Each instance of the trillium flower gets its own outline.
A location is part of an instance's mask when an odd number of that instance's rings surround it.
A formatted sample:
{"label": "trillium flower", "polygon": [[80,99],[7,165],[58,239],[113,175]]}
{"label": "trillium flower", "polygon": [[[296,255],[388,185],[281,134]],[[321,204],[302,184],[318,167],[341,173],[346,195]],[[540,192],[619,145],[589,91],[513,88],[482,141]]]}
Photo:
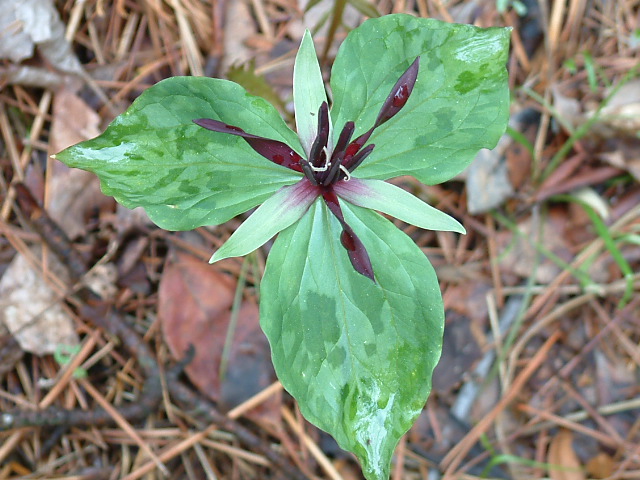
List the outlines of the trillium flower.
{"label": "trillium flower", "polygon": [[[375,282],[373,267],[365,246],[345,220],[340,204],[341,200],[360,206],[372,208],[425,228],[464,232],[464,228],[456,221],[397,187],[381,181],[360,179],[351,173],[374,151],[375,143],[367,143],[375,130],[400,112],[409,100],[418,76],[419,68],[418,56],[397,81],[387,96],[372,127],[352,140],[357,125],[352,121],[346,121],[337,139],[333,138],[333,129],[322,78],[311,36],[307,30],[297,55],[294,71],[294,105],[299,138],[306,155],[300,155],[286,143],[251,134],[238,127],[213,119],[195,119],[193,123],[212,131],[242,137],[257,153],[277,164],[303,174],[299,183],[284,187],[255,211],[211,258],[212,263],[225,258],[246,255],[262,245],[275,234],[299,220],[315,200],[321,199],[340,223],[342,230],[340,240],[354,269]],[[316,111],[312,109],[315,102],[321,102]]]}
{"label": "trillium flower", "polygon": [[260,284],[260,325],[270,343],[274,368],[283,386],[297,401],[303,415],[359,458],[367,480],[388,479],[391,457],[400,437],[408,430],[423,409],[431,388],[431,377],[441,351],[445,309],[435,271],[422,250],[406,234],[378,212],[424,229],[465,232],[460,223],[387,180],[408,175],[430,186],[448,180],[468,166],[480,148],[493,148],[505,129],[510,108],[506,68],[510,30],[459,25],[400,14],[367,20],[349,33],[338,51],[331,73],[331,109],[310,33],[305,33],[294,64],[294,107],[297,133],[287,126],[273,105],[227,80],[201,77],[172,77],[145,90],[100,136],[67,149],[55,156],[68,165],[97,173],[103,191],[128,208],[142,206],[157,225],[168,230],[187,230],[221,223],[256,208],[214,254],[211,261],[248,254],[274,237]]}

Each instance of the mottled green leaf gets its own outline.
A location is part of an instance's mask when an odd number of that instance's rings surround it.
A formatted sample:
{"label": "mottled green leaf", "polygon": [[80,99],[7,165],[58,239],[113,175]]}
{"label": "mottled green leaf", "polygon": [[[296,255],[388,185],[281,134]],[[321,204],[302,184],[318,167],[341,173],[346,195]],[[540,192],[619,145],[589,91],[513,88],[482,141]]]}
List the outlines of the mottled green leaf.
{"label": "mottled green leaf", "polygon": [[153,221],[163,228],[171,230],[186,230],[205,225],[219,224],[261,203],[283,186],[294,183],[301,178],[300,174],[270,162],[255,152],[243,139],[220,133],[212,132],[193,124],[192,119],[211,118],[241,127],[250,133],[285,142],[299,152],[303,151],[296,134],[288,128],[276,110],[265,100],[250,95],[241,87],[226,80],[192,77],[175,77],[162,81],[145,91],[125,113],[116,118],[103,134],[96,138],[76,145],[56,155],[58,159],[70,166],[92,171],[100,178],[103,192],[114,197],[127,208],[144,207]]}
{"label": "mottled green leaf", "polygon": [[351,32],[341,46],[332,69],[331,83],[334,100],[332,115],[335,131],[340,131],[346,121],[353,120],[357,126],[356,135],[365,131],[373,125],[380,108],[395,82],[414,60],[420,55],[420,72],[411,96],[401,112],[376,130],[369,140],[376,145],[374,151],[354,173],[357,177],[385,179],[408,174],[427,184],[435,184],[450,179],[465,168],[481,148],[493,148],[505,129],[509,111],[509,95],[506,67],[510,29],[502,28],[483,29],[468,25],[452,24],[399,14],[369,20]]}
{"label": "mottled green leaf", "polygon": [[278,376],[287,390],[296,398],[305,417],[334,437],[342,447],[357,454],[368,479],[388,479],[390,459],[397,443],[421,411],[430,391],[432,372],[440,356],[443,327],[443,306],[435,273],[426,257],[410,238],[377,213],[341,202],[346,220],[366,246],[374,268],[376,283],[355,272],[339,239],[341,226],[322,201],[316,201],[298,223],[281,232],[270,253],[261,287],[261,324],[271,344],[273,360]]}

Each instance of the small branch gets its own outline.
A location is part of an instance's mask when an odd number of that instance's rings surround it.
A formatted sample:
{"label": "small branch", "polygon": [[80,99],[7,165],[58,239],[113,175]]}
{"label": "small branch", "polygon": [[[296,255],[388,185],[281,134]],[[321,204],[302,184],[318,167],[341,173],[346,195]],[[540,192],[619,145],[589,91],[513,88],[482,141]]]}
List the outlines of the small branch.
{"label": "small branch", "polygon": [[[128,421],[142,420],[157,408],[162,398],[161,372],[154,354],[136,331],[126,322],[124,315],[108,304],[86,287],[81,287],[74,295],[83,301],[78,311],[82,317],[120,339],[124,348],[136,359],[147,380],[140,397],[135,403],[117,409],[118,414]],[[190,411],[206,422],[213,423],[235,435],[246,446],[263,454],[286,479],[301,480],[307,478],[283,456],[273,450],[268,442],[259,437],[236,421],[221,413],[211,401],[178,380],[179,375],[194,356],[194,351],[192,347],[186,354],[184,359],[172,368],[167,375],[167,385],[170,395],[185,409]],[[18,194],[17,202],[23,215],[49,248],[68,269],[76,282],[87,273],[86,263],[65,233],[38,203],[24,184],[19,183],[15,186]],[[34,426],[99,426],[116,423],[112,415],[101,407],[90,410],[67,410],[51,407],[41,411],[13,410],[0,414],[0,431],[14,428]]]}

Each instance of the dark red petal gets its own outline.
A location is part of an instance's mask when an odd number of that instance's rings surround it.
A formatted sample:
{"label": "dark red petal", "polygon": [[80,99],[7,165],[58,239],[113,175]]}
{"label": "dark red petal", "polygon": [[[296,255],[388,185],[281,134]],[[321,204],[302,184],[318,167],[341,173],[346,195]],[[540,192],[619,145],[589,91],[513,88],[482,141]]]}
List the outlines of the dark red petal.
{"label": "dark red petal", "polygon": [[340,207],[338,198],[332,189],[326,189],[323,193],[323,198],[329,209],[339,221],[343,229],[340,239],[343,246],[347,251],[348,256],[353,267],[358,272],[371,280],[375,283],[373,268],[368,254],[364,245],[352,229],[346,222]]}
{"label": "dark red petal", "polygon": [[[376,128],[397,114],[403,107],[406,103],[414,87],[417,77],[419,69],[419,56],[414,61],[398,80],[387,97],[379,113],[374,126],[354,140],[345,148],[339,143],[343,137],[342,133],[334,151],[335,156],[344,149],[344,154],[342,157],[342,165],[351,172],[358,166],[371,151],[361,151],[361,149],[371,136]],[[334,170],[332,177],[337,177]],[[343,147],[338,150],[338,146]],[[328,174],[325,178],[329,178]]]}
{"label": "dark red petal", "polygon": [[328,107],[327,102],[322,102],[318,112],[318,128],[317,135],[311,147],[309,155],[309,160],[314,167],[322,167],[324,164],[326,159],[326,155],[321,154],[327,145],[329,134],[329,126]]}
{"label": "dark red petal", "polygon": [[375,127],[379,126],[391,118],[399,112],[406,103],[414,87],[417,77],[419,69],[419,57],[417,57],[407,70],[403,73],[394,86],[385,101],[380,111],[377,119],[375,123]]}
{"label": "dark red petal", "polygon": [[347,249],[348,256],[354,269],[359,273],[370,279],[375,283],[373,268],[369,257],[365,247],[350,227],[347,225],[344,229],[340,237],[342,245]]}
{"label": "dark red petal", "polygon": [[211,119],[197,119],[192,122],[206,129],[216,132],[225,133],[242,137],[256,152],[271,161],[275,163],[302,173],[302,168],[300,164],[301,156],[296,153],[292,148],[282,142],[250,134],[246,132],[239,127],[226,124],[217,120]]}

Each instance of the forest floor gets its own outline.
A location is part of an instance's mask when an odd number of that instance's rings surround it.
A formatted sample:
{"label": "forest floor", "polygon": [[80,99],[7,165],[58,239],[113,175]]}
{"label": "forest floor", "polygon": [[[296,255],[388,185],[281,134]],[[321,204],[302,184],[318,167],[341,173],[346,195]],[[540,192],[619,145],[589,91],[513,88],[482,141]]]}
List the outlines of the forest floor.
{"label": "forest floor", "polygon": [[[158,0],[26,1],[2,0],[0,20],[0,479],[163,479],[362,478],[357,462],[328,436],[305,421],[272,372],[268,345],[258,326],[257,291],[268,247],[245,259],[230,259],[210,267],[208,257],[240,225],[240,217],[218,227],[171,233],[155,227],[142,212],[125,210],[100,192],[96,176],[67,168],[48,156],[99,133],[146,88],[171,75],[200,75],[228,78],[271,100],[290,122],[293,58],[305,27],[314,31],[327,77],[336,49],[349,31],[370,16],[403,12],[452,22],[514,27],[509,67],[512,98],[510,128],[496,152],[478,159],[470,172],[444,184],[426,187],[407,177],[402,184],[463,223],[468,235],[424,231],[396,222],[427,254],[440,278],[447,318],[442,359],[434,374],[433,391],[420,418],[398,445],[392,479],[484,478],[578,480],[589,478],[640,479],[640,75],[640,0],[537,2],[529,0],[362,0],[314,2],[306,13],[297,0]],[[185,362],[183,346],[195,345],[197,357]],[[196,326],[211,326],[194,336]]]}

